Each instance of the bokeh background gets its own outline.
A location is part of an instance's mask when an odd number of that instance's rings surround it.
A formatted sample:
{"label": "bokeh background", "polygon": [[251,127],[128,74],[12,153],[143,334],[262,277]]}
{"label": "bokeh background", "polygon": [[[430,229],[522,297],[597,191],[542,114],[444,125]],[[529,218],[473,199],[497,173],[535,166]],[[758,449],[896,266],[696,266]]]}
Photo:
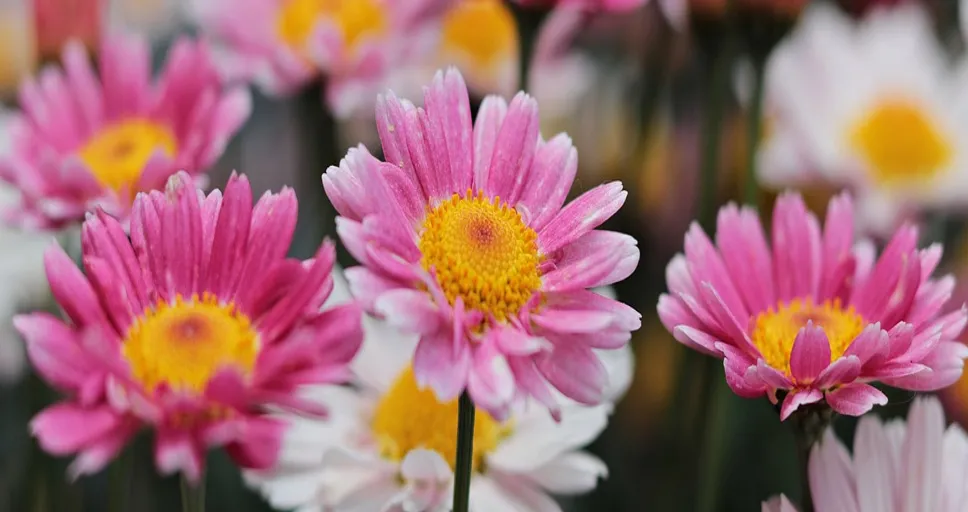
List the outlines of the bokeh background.
{"label": "bokeh background", "polygon": [[[564,501],[565,510],[758,511],[761,501],[781,492],[798,501],[800,493],[793,435],[767,400],[742,400],[725,389],[721,362],[691,352],[673,340],[654,315],[657,298],[665,289],[665,265],[681,248],[684,231],[703,210],[743,197],[747,151],[748,55],[736,50],[725,70],[717,58],[745,31],[763,27],[727,26],[720,8],[725,2],[692,0],[685,19],[671,19],[656,0],[630,12],[589,16],[551,63],[531,62],[528,87],[540,103],[544,135],[567,130],[578,146],[580,169],[573,194],[607,180],[621,179],[631,195],[608,228],[630,233],[640,241],[641,264],[631,278],[617,286],[618,297],[643,313],[643,326],[631,339],[636,361],[634,382],[605,431],[590,448],[608,464],[611,473],[593,493]],[[178,480],[158,478],[152,465],[148,438],[141,438],[103,473],[71,482],[65,477],[67,462],[42,454],[29,435],[28,420],[56,397],[23,363],[22,342],[9,326],[11,313],[52,307],[38,256],[54,236],[0,231],[0,471],[0,511],[62,512],[124,510],[144,512],[178,510]],[[333,215],[320,185],[320,174],[359,141],[376,150],[371,107],[339,120],[335,134],[324,128],[324,107],[317,93],[270,99],[254,89],[252,116],[211,173],[212,186],[221,187],[234,168],[247,173],[256,193],[294,185],[300,202],[300,218],[293,255],[307,257],[323,236],[334,236]],[[122,30],[148,34],[159,63],[176,35],[197,32],[191,21],[192,6],[180,0],[0,0],[0,93],[6,108],[15,108],[18,82],[57,59],[63,42],[72,37],[80,38],[93,50],[103,31]],[[506,18],[462,25],[455,32],[475,44],[533,48],[542,16],[495,0]],[[237,470],[221,453],[209,455],[208,509],[247,512],[270,510],[262,499],[244,486]],[[945,59],[961,59],[965,48],[956,0],[914,0],[929,12]],[[700,162],[702,130],[716,94],[724,95],[719,154],[712,197],[700,197]],[[947,243],[945,266],[954,273],[965,273],[964,220],[956,211],[931,214],[927,238]],[[778,9],[770,20],[782,30],[795,25],[805,2],[796,0],[748,2]],[[862,21],[874,4],[897,4],[901,1],[844,0],[832,3]],[[913,395],[892,391],[890,404],[876,412],[890,417],[904,415]],[[427,76],[424,69],[400,69],[400,81],[386,84],[405,96],[417,94],[407,75]],[[807,189],[811,204],[822,208],[832,190],[823,187]],[[855,424],[849,417],[836,422],[837,433],[849,444]],[[777,191],[762,189],[758,194],[759,209],[767,214]],[[123,489],[124,506],[109,497],[109,489]],[[947,402],[957,404],[964,393],[956,390]],[[711,90],[714,83],[726,84],[721,91]],[[340,263],[352,264],[344,252]],[[70,232],[55,236],[69,241]]]}

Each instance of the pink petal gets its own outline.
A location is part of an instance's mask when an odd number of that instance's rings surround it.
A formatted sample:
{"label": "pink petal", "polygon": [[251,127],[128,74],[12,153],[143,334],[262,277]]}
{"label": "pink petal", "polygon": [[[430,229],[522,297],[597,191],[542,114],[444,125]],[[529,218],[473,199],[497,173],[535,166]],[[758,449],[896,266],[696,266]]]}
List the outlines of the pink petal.
{"label": "pink petal", "polygon": [[406,333],[431,335],[436,332],[440,327],[442,319],[441,312],[433,302],[427,293],[410,289],[395,289],[382,294],[374,303],[375,312],[385,318],[388,324],[397,328]]}
{"label": "pink petal", "polygon": [[809,213],[801,197],[793,192],[781,196],[776,202],[773,214],[773,245],[774,277],[777,288],[777,298],[781,301],[788,301],[799,297],[816,296],[819,290],[821,257],[820,229],[816,217]]}
{"label": "pink petal", "polygon": [[556,260],[556,268],[542,277],[547,291],[560,291],[598,287],[618,282],[628,277],[639,263],[639,252],[635,239],[625,234],[600,230],[596,230],[588,233],[560,251]]}
{"label": "pink petal", "polygon": [[934,391],[951,385],[958,381],[963,372],[964,361],[968,356],[968,346],[956,341],[942,341],[937,346],[928,356],[919,361],[926,369],[919,372],[896,378],[884,378],[882,382],[895,387],[915,391]]}
{"label": "pink petal", "polygon": [[34,367],[49,383],[66,392],[77,392],[96,369],[94,362],[82,349],[77,336],[73,330],[59,319],[47,313],[35,313],[15,317],[13,323],[18,332],[24,337],[29,358]]}
{"label": "pink petal", "polygon": [[155,449],[154,453],[156,466],[162,475],[170,475],[180,471],[190,482],[198,482],[204,463],[204,448],[199,445],[189,432],[185,431],[168,429],[160,429],[156,432]]}
{"label": "pink petal", "polygon": [[400,287],[398,283],[361,266],[346,269],[344,272],[352,294],[360,303],[362,307],[368,311],[373,311],[376,299],[382,294],[390,290]]}
{"label": "pink petal", "polygon": [[581,195],[567,205],[552,219],[542,229],[538,234],[538,245],[545,254],[552,253],[578,239],[586,233],[594,229],[614,214],[624,203],[628,193],[623,190],[620,182],[613,182],[598,186]]}
{"label": "pink petal", "polygon": [[549,409],[552,416],[556,421],[561,421],[561,407],[544,377],[540,374],[532,357],[507,357],[508,363],[517,385],[530,396]]}
{"label": "pink petal", "polygon": [[51,291],[55,299],[75,325],[82,327],[90,325],[110,325],[89,282],[62,248],[55,245],[47,249],[44,254],[44,264]]}
{"label": "pink petal", "polygon": [[86,408],[70,402],[61,402],[45,409],[31,420],[30,427],[32,434],[37,438],[40,445],[45,451],[54,455],[63,455],[78,452],[113,430],[121,423],[122,419],[110,406],[102,405],[96,407]]}
{"label": "pink petal", "polygon": [[604,366],[591,349],[586,347],[571,345],[557,345],[550,354],[544,355],[537,360],[537,365],[539,370],[551,384],[567,397],[586,405],[594,405],[601,402],[608,378]]}
{"label": "pink petal", "polygon": [[809,384],[820,375],[822,371],[830,365],[831,357],[829,342],[822,327],[814,326],[812,321],[808,321],[807,325],[800,329],[793,345],[790,358],[790,367],[792,376],[798,384]]}
{"label": "pink petal", "polygon": [[465,387],[470,369],[471,359],[470,351],[463,345],[455,351],[452,334],[445,329],[433,335],[425,335],[421,337],[414,354],[413,367],[417,383],[422,387],[430,386],[440,402],[447,402],[458,397]]}
{"label": "pink petal", "polygon": [[819,299],[836,298],[846,299],[846,279],[854,267],[854,259],[852,251],[854,233],[853,212],[853,206],[851,198],[848,194],[842,193],[832,199],[828,205],[823,232],[823,263]]}
{"label": "pink petal", "polygon": [[491,161],[502,124],[507,113],[507,102],[499,96],[488,96],[482,101],[474,124],[473,131],[474,163],[473,161],[474,189],[482,189],[489,181],[489,174],[491,167]]}
{"label": "pink petal", "polygon": [[284,422],[274,418],[264,417],[247,418],[239,440],[226,446],[226,451],[240,467],[248,469],[263,470],[272,468],[275,464],[280,452],[283,434],[287,426]]}
{"label": "pink petal", "polygon": [[613,317],[610,313],[601,311],[558,310],[554,309],[546,309],[530,318],[538,325],[552,331],[566,333],[590,333],[604,329],[611,324]]}
{"label": "pink petal", "polygon": [[506,359],[497,349],[495,341],[492,336],[485,338],[473,353],[473,359],[467,379],[467,388],[475,405],[488,411],[499,421],[505,421],[509,413],[510,404],[515,392],[514,378]]}
{"label": "pink petal", "polygon": [[[464,193],[471,187],[473,176],[473,142],[471,112],[467,88],[461,75],[456,69],[450,68],[444,73],[438,72],[430,86],[425,90],[424,101],[426,116],[422,119],[426,120],[425,133],[433,135],[426,140],[437,156],[434,160],[438,170],[438,176],[443,190],[454,193]],[[506,201],[511,199],[501,195]]]}
{"label": "pink petal", "polygon": [[886,351],[890,339],[888,333],[882,330],[878,324],[873,324],[867,326],[850,344],[844,352],[844,356],[854,356],[859,360],[862,365],[873,358],[876,355]]}
{"label": "pink petal", "polygon": [[519,329],[509,326],[502,325],[493,328],[490,334],[492,335],[495,343],[502,353],[511,356],[528,356],[552,348],[552,345],[545,339],[537,336],[533,336]]}
{"label": "pink petal", "polygon": [[511,204],[516,203],[525,185],[532,186],[529,182],[530,173],[539,131],[538,107],[534,99],[520,91],[512,100],[501,125],[489,163],[490,168],[487,172],[488,179],[483,188],[486,195],[490,197],[500,197]]}
{"label": "pink petal", "polygon": [[815,403],[823,399],[823,393],[819,390],[811,388],[811,389],[791,391],[785,398],[781,407],[780,420],[784,421],[801,406]]}
{"label": "pink petal", "polygon": [[772,273],[772,260],[758,215],[753,209],[745,207],[740,210],[733,205],[728,205],[720,210],[717,220],[716,243],[719,253],[722,257],[723,273],[728,273],[747,307],[749,311],[762,311],[776,304]]}
{"label": "pink petal", "polygon": [[860,360],[855,356],[848,355],[838,359],[825,368],[815,381],[814,386],[819,389],[827,389],[834,386],[850,383],[857,379],[860,373],[861,365]]}
{"label": "pink petal", "polygon": [[826,401],[837,413],[853,416],[860,416],[871,410],[874,405],[885,405],[887,402],[887,397],[881,392],[872,386],[861,383],[853,383],[826,393]]}
{"label": "pink petal", "polygon": [[[563,205],[572,186],[578,165],[577,152],[568,136],[560,133],[547,142],[539,142],[534,158],[528,185],[523,189],[518,204],[529,210],[531,217],[528,225],[539,232],[556,215]],[[478,124],[481,118],[479,113]]]}

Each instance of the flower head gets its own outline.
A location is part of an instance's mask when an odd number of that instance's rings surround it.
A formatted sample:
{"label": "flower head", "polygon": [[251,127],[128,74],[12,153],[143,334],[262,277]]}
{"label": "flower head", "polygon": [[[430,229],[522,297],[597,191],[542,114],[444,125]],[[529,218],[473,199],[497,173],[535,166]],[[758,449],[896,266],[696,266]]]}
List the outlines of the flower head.
{"label": "flower head", "polygon": [[546,142],[539,136],[537,106],[531,98],[521,92],[508,104],[499,97],[486,97],[472,126],[467,90],[459,72],[438,73],[425,93],[425,108],[418,108],[390,93],[377,101],[377,122],[387,163],[378,161],[361,146],[350,151],[339,167],[331,167],[323,177],[324,188],[339,213],[337,229],[346,246],[363,266],[346,270],[355,297],[394,326],[421,336],[413,361],[416,383],[432,387],[441,402],[453,400],[466,388],[476,404],[501,420],[507,415],[512,398],[518,394],[534,396],[556,413],[557,407],[548,382],[572,399],[587,404],[599,403],[608,378],[592,348],[621,348],[640,325],[640,315],[622,303],[596,295],[585,288],[611,284],[630,275],[640,256],[633,237],[595,229],[621,207],[626,195],[619,182],[596,187],[563,207],[577,168],[577,156],[567,135],[559,135]]}
{"label": "flower head", "polygon": [[79,43],[68,43],[63,53],[63,69],[49,68],[20,87],[20,111],[11,122],[12,147],[0,161],[0,178],[16,187],[22,196],[20,206],[7,212],[8,221],[35,228],[54,228],[84,219],[84,213],[98,207],[115,216],[126,220],[137,192],[161,189],[170,175],[181,169],[194,175],[205,171],[220,155],[229,139],[241,126],[250,112],[250,97],[244,88],[225,90],[214,68],[208,48],[203,44],[183,37],[174,44],[163,70],[156,80],[151,79],[149,50],[144,39],[120,37],[105,39],[100,49],[96,73]]}
{"label": "flower head", "polygon": [[768,245],[755,210],[728,205],[719,211],[715,246],[697,224],[685,236],[685,255],[677,255],[666,268],[669,293],[661,296],[658,305],[659,318],[681,344],[724,359],[726,378],[733,391],[744,397],[768,396],[775,402],[777,390],[787,392],[780,413],[784,420],[800,406],[825,400],[836,412],[857,416],[888,399],[868,382],[875,381],[910,390],[934,390],[950,385],[960,377],[968,349],[956,340],[968,320],[965,307],[942,314],[955,283],[950,275],[937,280],[930,277],[942,255],[940,245],[917,250],[917,229],[907,225],[898,230],[878,259],[867,241],[854,244],[852,203],[846,194],[831,200],[823,229],[798,194],[787,193],[778,198],[772,219],[772,247]]}
{"label": "flower head", "polygon": [[[304,390],[306,398],[328,406],[332,414],[328,421],[281,415],[294,426],[285,433],[279,465],[271,471],[247,471],[246,482],[262,491],[274,507],[282,508],[318,507],[336,512],[352,510],[416,510],[432,512],[450,510],[457,429],[457,400],[440,403],[432,391],[418,388],[410,361],[418,337],[400,333],[380,320],[364,319],[366,339],[353,365],[356,387],[320,386]],[[479,409],[476,414],[470,503],[473,510],[531,510],[530,503],[554,504],[547,493],[574,494],[590,491],[608,471],[601,460],[580,450],[604,429],[612,406],[610,402],[589,408],[561,399],[566,402],[563,420],[557,424],[541,408],[519,403],[504,422]],[[606,393],[608,402],[621,398],[630,377],[631,352],[627,349],[595,353],[616,378]],[[339,278],[331,301],[340,294]]]}
{"label": "flower head", "polygon": [[517,23],[510,8],[501,0],[466,0],[457,3],[447,11],[441,22],[441,38],[436,62],[456,66],[467,79],[471,91],[481,97],[487,94],[511,95],[517,89],[520,54]]}
{"label": "flower head", "polygon": [[816,184],[850,188],[858,197],[859,229],[887,236],[903,219],[930,208],[943,208],[963,203],[968,189],[968,118],[958,115],[968,96],[962,84],[964,69],[953,70],[936,38],[932,22],[923,6],[915,4],[873,11],[862,23],[856,23],[835,7],[823,4],[807,8],[796,31],[775,50],[767,65],[766,108],[771,114],[771,135],[766,138],[758,156],[761,183],[777,188]]}
{"label": "flower head", "polygon": [[266,92],[276,95],[292,94],[322,77],[326,78],[326,94],[330,108],[340,116],[348,115],[365,99],[372,100],[388,71],[427,49],[432,33],[425,30],[427,23],[438,19],[440,13],[455,0],[207,0],[196,2],[196,18],[203,29],[225,45],[225,72],[231,76],[253,80]]}
{"label": "flower head", "polygon": [[[809,460],[809,476],[811,495],[817,511],[893,512],[916,511],[956,512],[968,509],[968,494],[964,493],[968,470],[968,435],[956,424],[945,429],[945,418],[939,402],[933,398],[926,397],[915,400],[909,412],[907,422],[895,420],[884,423],[873,415],[860,419],[854,439],[853,457],[829,429],[823,440],[814,446]],[[782,496],[763,505],[763,512],[796,512],[796,508]]]}
{"label": "flower head", "polygon": [[242,467],[268,468],[275,462],[285,424],[264,414],[266,406],[322,414],[320,408],[292,394],[299,385],[342,381],[348,374],[348,364],[361,343],[360,309],[354,303],[318,312],[332,289],[333,245],[323,244],[314,259],[303,262],[285,257],[295,227],[297,203],[292,189],[263,196],[254,206],[247,178],[232,175],[223,195],[217,190],[206,197],[194,188],[190,175],[182,172],[171,178],[166,191],[141,194],[135,200],[130,242],[118,221],[98,210],[82,226],[84,274],[58,246],[45,253],[45,264],[54,297],[67,314],[67,323],[45,312],[18,317],[14,323],[26,340],[29,357],[37,370],[52,386],[69,395],[67,399],[41,412],[30,425],[43,450],[56,455],[79,454],[71,469],[73,474],[95,473],[112,459],[136,431],[146,426],[156,432],[155,461],[162,474],[180,471],[194,480],[201,472],[206,446],[224,446]]}

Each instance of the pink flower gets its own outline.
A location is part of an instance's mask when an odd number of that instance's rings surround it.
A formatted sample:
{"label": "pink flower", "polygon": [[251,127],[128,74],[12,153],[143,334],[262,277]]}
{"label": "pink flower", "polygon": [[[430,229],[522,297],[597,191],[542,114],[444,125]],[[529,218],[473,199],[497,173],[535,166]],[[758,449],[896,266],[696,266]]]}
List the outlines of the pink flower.
{"label": "pink flower", "polygon": [[340,116],[348,115],[359,103],[373,99],[390,67],[398,67],[415,52],[432,49],[432,33],[424,31],[427,21],[436,19],[454,0],[339,0],[324,2],[316,0],[201,0],[196,2],[196,17],[202,28],[220,40],[226,47],[225,72],[232,77],[254,81],[266,92],[273,95],[293,94],[322,76],[326,77],[326,96],[330,107]]}
{"label": "pink flower", "polygon": [[48,68],[22,86],[19,95],[22,111],[11,120],[11,149],[0,161],[0,178],[20,190],[21,204],[6,213],[8,222],[34,228],[56,228],[82,219],[85,213],[98,207],[124,220],[130,214],[131,202],[137,192],[159,189],[177,169],[200,174],[219,157],[231,136],[240,128],[250,113],[250,97],[243,88],[223,90],[206,45],[186,38],[176,41],[160,77],[151,80],[149,48],[143,39],[116,37],[105,40],[100,50],[96,73],[78,42],[66,45],[63,56],[63,69]]}
{"label": "pink flower", "polygon": [[377,101],[377,122],[387,163],[378,161],[362,146],[351,150],[338,168],[332,166],[323,177],[324,188],[339,213],[337,229],[348,250],[364,265],[345,271],[353,293],[363,304],[402,331],[421,335],[412,363],[418,385],[431,387],[441,402],[451,401],[466,388],[477,405],[503,421],[515,396],[529,394],[559,414],[549,383],[568,397],[586,405],[601,403],[608,376],[593,349],[620,349],[640,325],[640,315],[627,306],[586,289],[625,279],[637,265],[639,254],[634,238],[624,234],[594,229],[619,210],[627,195],[617,181],[591,189],[562,208],[576,173],[577,155],[568,136],[561,134],[546,142],[539,136],[537,104],[521,92],[509,104],[496,95],[484,99],[473,127],[466,85],[454,69],[438,74],[426,90],[423,109],[390,93]]}
{"label": "pink flower", "polygon": [[78,454],[69,472],[76,475],[96,472],[107,464],[141,427],[155,430],[155,463],[163,475],[178,471],[195,480],[202,471],[206,447],[225,446],[237,463],[246,468],[268,468],[275,463],[285,423],[264,414],[266,407],[323,414],[323,410],[297,397],[293,391],[302,384],[341,382],[349,376],[348,364],[362,343],[361,309],[353,303],[318,312],[332,289],[333,245],[323,244],[313,260],[301,261],[285,258],[296,221],[297,202],[292,189],[264,196],[253,206],[248,179],[233,175],[222,194],[217,190],[206,196],[194,188],[191,177],[182,171],[171,178],[166,191],[141,194],[135,199],[130,242],[118,221],[100,211],[90,216],[82,230],[84,272],[77,268],[60,246],[49,249],[43,258],[53,294],[69,319],[68,323],[46,312],[17,317],[14,323],[27,342],[28,355],[40,375],[69,398],[41,412],[30,425],[43,450],[55,455]]}
{"label": "pink flower", "polygon": [[635,9],[645,4],[649,0],[513,0],[514,2],[526,7],[532,8],[537,7],[552,7],[556,6],[569,7],[579,7],[591,10],[621,12]]}
{"label": "pink flower", "polygon": [[847,194],[831,200],[822,232],[817,218],[807,211],[800,195],[789,193],[778,198],[773,215],[772,250],[768,245],[755,210],[728,205],[719,211],[715,247],[697,224],[685,236],[685,255],[677,255],[666,268],[670,293],[661,296],[657,307],[662,322],[682,344],[724,360],[726,378],[733,391],[744,397],[768,396],[775,404],[777,390],[787,391],[781,410],[781,419],[787,419],[799,406],[824,400],[838,413],[857,416],[888,400],[885,395],[868,383],[875,380],[908,390],[934,390],[953,384],[961,375],[968,348],[956,341],[968,318],[965,307],[941,314],[955,283],[950,275],[937,280],[930,277],[941,256],[940,244],[918,251],[916,227],[905,226],[898,230],[878,259],[870,242],[853,243],[853,206]]}
{"label": "pink flower", "polygon": [[95,47],[102,32],[101,26],[106,2],[102,0],[32,0],[31,5],[34,17],[34,32],[36,36],[36,51],[41,57],[56,56],[66,42],[73,39],[78,40],[91,49]]}
{"label": "pink flower", "polygon": [[[872,512],[906,512],[910,511],[961,512],[968,509],[968,495],[965,491],[968,472],[968,437],[959,426],[945,427],[945,418],[939,402],[933,398],[920,398],[911,406],[906,425],[901,419],[883,423],[873,415],[860,419],[854,439],[853,457],[829,429],[823,440],[814,446],[809,463],[809,478],[812,497],[816,511]],[[781,496],[763,504],[763,512],[796,512],[796,508]]]}

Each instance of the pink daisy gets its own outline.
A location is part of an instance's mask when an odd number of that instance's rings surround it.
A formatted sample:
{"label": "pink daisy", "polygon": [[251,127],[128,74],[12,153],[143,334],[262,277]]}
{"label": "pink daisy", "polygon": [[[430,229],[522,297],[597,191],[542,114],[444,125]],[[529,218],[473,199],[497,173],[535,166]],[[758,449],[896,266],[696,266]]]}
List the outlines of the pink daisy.
{"label": "pink daisy", "polygon": [[539,136],[537,104],[522,92],[509,103],[497,96],[486,97],[472,126],[467,87],[457,70],[438,73],[425,92],[424,109],[397,98],[392,92],[377,101],[377,122],[387,163],[378,161],[361,146],[351,150],[338,168],[332,166],[323,177],[324,188],[338,211],[337,230],[349,250],[364,265],[345,271],[354,294],[363,304],[403,331],[420,335],[413,362],[417,384],[431,387],[442,402],[453,400],[466,388],[477,405],[503,420],[515,395],[531,395],[559,414],[549,383],[568,397],[587,405],[601,402],[608,377],[593,349],[621,349],[640,325],[640,315],[630,307],[586,289],[624,280],[637,266],[639,254],[635,239],[625,234],[594,229],[619,210],[627,195],[618,181],[596,187],[564,206],[577,169],[577,153],[564,133],[546,141]]}
{"label": "pink daisy", "polygon": [[877,380],[906,390],[934,390],[953,384],[961,375],[968,348],[956,341],[968,318],[965,307],[941,314],[954,286],[953,277],[930,278],[941,257],[941,245],[917,250],[918,229],[907,225],[898,230],[878,259],[868,241],[853,244],[853,204],[846,194],[832,199],[822,231],[817,218],[808,212],[800,195],[789,193],[777,199],[772,220],[772,250],[767,243],[756,211],[729,205],[719,211],[715,246],[695,223],[685,237],[685,255],[677,255],[666,268],[670,293],[662,295],[657,306],[661,321],[682,344],[724,360],[726,378],[733,391],[744,397],[768,396],[775,403],[777,390],[787,392],[780,411],[784,420],[800,406],[825,400],[836,412],[857,417],[888,398],[869,383]]}
{"label": "pink daisy", "polygon": [[141,194],[135,199],[130,242],[118,221],[98,210],[82,225],[83,273],[59,246],[51,247],[43,258],[53,294],[69,321],[44,312],[17,317],[14,324],[26,340],[29,357],[40,375],[69,398],[41,412],[30,425],[43,450],[55,455],[78,454],[69,472],[76,475],[96,472],[107,464],[141,427],[155,430],[155,462],[163,475],[178,471],[195,481],[202,472],[206,447],[224,446],[243,468],[267,468],[275,464],[285,423],[263,414],[267,406],[311,413],[325,412],[293,394],[298,385],[339,382],[349,377],[348,365],[362,341],[361,309],[352,303],[320,312],[320,306],[332,290],[333,245],[323,244],[312,261],[285,259],[296,221],[297,202],[292,189],[263,196],[254,206],[248,179],[233,175],[222,194],[217,190],[205,196],[193,186],[191,177],[182,171],[170,179],[166,191]]}
{"label": "pink daisy", "polygon": [[196,18],[203,29],[221,41],[225,47],[225,72],[234,77],[254,81],[269,94],[286,95],[294,93],[324,75],[327,81],[326,94],[329,106],[339,115],[349,114],[362,100],[372,100],[391,65],[397,66],[413,52],[432,48],[424,30],[426,21],[435,19],[452,0],[216,0],[196,1]]}
{"label": "pink daisy", "polygon": [[100,49],[96,72],[79,43],[73,42],[65,46],[62,69],[50,67],[22,85],[19,97],[22,110],[11,122],[11,149],[0,161],[0,179],[11,183],[21,193],[21,204],[5,213],[11,223],[36,228],[54,228],[83,219],[84,213],[98,207],[115,216],[126,220],[136,192],[160,189],[171,174],[180,169],[193,174],[204,172],[221,154],[231,136],[240,128],[250,113],[250,97],[244,88],[224,89],[214,67],[208,48],[202,43],[186,38],[176,41],[161,74],[152,81],[149,47],[144,39],[118,36],[106,39]]}

